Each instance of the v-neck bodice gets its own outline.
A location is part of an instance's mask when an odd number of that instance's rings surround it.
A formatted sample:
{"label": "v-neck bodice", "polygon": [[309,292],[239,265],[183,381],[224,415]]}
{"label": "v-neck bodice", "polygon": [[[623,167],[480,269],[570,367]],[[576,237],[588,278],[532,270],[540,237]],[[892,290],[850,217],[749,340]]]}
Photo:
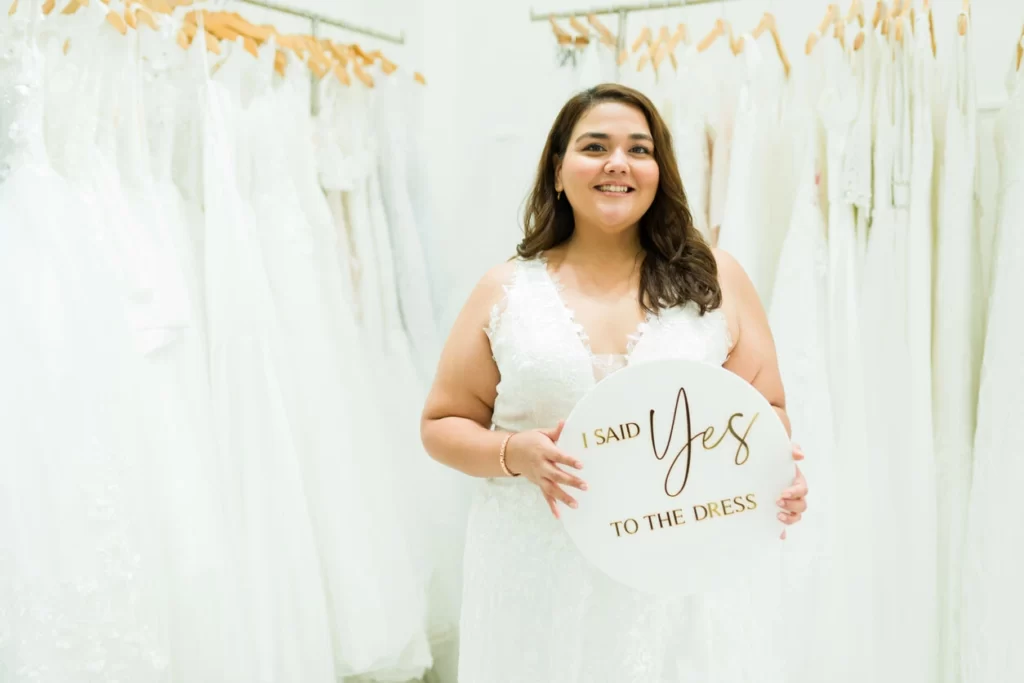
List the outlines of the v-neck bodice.
{"label": "v-neck bodice", "polygon": [[561,298],[557,284],[542,259],[518,260],[511,281],[507,284],[505,297],[492,311],[490,323],[486,330],[501,377],[492,419],[496,427],[516,431],[552,426],[568,416],[575,404],[602,378],[619,367],[660,359],[677,358],[723,365],[728,355],[730,343],[725,316],[720,309],[701,315],[697,306],[692,303],[648,316],[631,337],[626,354],[617,358],[592,354],[585,333]]}

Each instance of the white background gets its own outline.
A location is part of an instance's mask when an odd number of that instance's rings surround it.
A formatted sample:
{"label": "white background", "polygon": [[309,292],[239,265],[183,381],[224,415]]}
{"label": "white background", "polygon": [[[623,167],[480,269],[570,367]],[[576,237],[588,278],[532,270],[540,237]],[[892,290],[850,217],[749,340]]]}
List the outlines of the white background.
{"label": "white background", "polygon": [[[612,5],[614,0],[477,0],[277,0],[283,3],[394,32],[404,31],[408,42],[403,46],[375,45],[371,39],[359,39],[360,44],[381,47],[398,65],[423,72],[427,76],[431,152],[427,160],[438,212],[429,245],[436,287],[441,287],[443,329],[453,320],[470,287],[487,268],[511,256],[518,238],[520,207],[535,170],[544,137],[564,95],[557,82],[552,32],[546,22],[530,23],[530,8],[543,12]],[[719,15],[729,20],[736,31],[751,31],[765,11],[774,13],[789,59],[795,64],[803,55],[805,40],[824,15],[828,0],[728,0],[681,9],[643,12],[629,16],[629,42],[646,23],[653,27],[684,22],[696,36],[706,33]],[[1005,96],[1003,84],[1024,18],[1024,4],[1018,0],[976,0],[972,3],[978,96],[981,105],[998,102]],[[950,45],[961,0],[933,0],[938,50]],[[269,21],[283,29],[309,32],[309,24],[233,2],[240,12],[254,20]],[[991,149],[983,150],[983,169],[992,173]],[[615,33],[616,18],[609,15],[604,21]],[[865,1],[869,19],[876,3]],[[850,3],[844,0],[839,4],[844,15]],[[983,137],[988,132],[983,118]]]}

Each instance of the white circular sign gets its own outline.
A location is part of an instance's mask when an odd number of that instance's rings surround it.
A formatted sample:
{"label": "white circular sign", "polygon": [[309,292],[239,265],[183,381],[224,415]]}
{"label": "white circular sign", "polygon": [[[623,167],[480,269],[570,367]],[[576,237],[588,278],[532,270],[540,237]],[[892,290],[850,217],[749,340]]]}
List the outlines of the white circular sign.
{"label": "white circular sign", "polygon": [[728,584],[777,551],[782,527],[775,502],[796,476],[790,442],[783,424],[765,398],[747,382],[721,367],[691,361],[669,360],[629,366],[605,378],[580,400],[565,423],[558,446],[583,462],[582,478],[588,483],[588,491],[571,490],[580,507],[562,513],[564,526],[584,556],[613,579],[644,592],[671,595],[693,594]]}

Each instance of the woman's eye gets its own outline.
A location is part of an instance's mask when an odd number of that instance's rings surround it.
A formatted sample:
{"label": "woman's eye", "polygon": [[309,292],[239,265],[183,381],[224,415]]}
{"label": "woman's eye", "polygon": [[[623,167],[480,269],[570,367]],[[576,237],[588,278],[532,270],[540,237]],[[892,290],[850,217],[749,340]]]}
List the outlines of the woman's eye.
{"label": "woman's eye", "polygon": [[603,151],[603,146],[597,143],[591,143],[584,148],[584,151]]}
{"label": "woman's eye", "polygon": [[650,154],[650,150],[648,148],[641,146],[635,146],[631,151],[636,154]]}

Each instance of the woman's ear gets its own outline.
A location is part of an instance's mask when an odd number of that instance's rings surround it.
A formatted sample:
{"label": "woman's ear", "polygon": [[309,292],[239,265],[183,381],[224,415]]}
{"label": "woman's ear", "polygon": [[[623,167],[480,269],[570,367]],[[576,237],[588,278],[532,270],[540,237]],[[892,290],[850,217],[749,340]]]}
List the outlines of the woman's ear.
{"label": "woman's ear", "polygon": [[561,181],[560,176],[562,165],[562,160],[556,157],[555,161],[554,180],[554,187],[556,192],[560,192],[564,189]]}

